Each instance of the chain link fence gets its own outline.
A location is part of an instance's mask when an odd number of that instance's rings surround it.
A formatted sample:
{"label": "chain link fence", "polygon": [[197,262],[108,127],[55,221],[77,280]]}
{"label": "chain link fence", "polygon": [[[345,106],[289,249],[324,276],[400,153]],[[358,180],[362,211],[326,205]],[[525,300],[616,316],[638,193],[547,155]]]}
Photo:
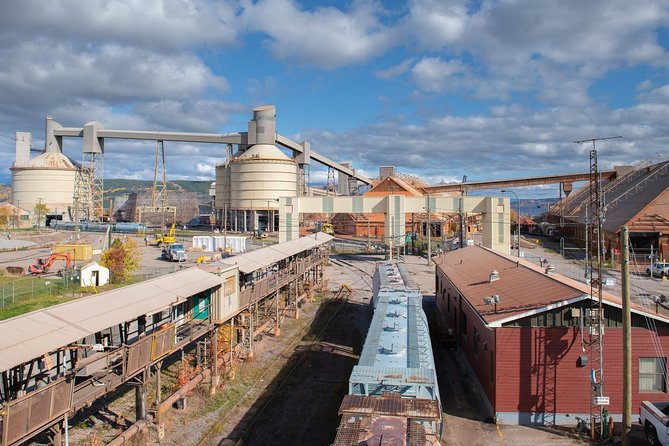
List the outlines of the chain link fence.
{"label": "chain link fence", "polygon": [[111,286],[99,287],[95,289],[80,286],[80,279],[79,270],[71,271],[64,271],[61,276],[38,277],[40,276],[6,277],[0,278],[0,309],[4,309],[29,300],[47,298],[51,296],[76,298],[86,294],[101,292],[126,285],[140,282],[175,272],[184,267],[176,264],[168,267],[142,269],[132,275],[129,281],[123,284],[111,284]]}

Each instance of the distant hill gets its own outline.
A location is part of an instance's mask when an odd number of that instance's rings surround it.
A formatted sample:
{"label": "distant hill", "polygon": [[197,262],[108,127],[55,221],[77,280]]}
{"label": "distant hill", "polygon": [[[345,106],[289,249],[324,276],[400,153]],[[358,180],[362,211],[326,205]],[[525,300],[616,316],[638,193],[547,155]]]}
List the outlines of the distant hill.
{"label": "distant hill", "polygon": [[[153,181],[141,180],[117,179],[104,179],[104,195],[109,198],[134,192],[139,192],[150,191],[153,186]],[[194,192],[207,195],[210,186],[213,180],[203,181],[176,180],[174,181],[168,181],[168,191],[175,191]]]}

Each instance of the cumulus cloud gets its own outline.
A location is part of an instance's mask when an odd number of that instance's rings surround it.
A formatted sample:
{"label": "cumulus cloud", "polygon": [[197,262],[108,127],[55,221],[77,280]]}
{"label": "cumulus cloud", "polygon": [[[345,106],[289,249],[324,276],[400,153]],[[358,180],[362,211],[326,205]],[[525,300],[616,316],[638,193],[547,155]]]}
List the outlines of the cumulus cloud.
{"label": "cumulus cloud", "polygon": [[6,4],[0,17],[0,36],[4,42],[20,43],[26,35],[41,35],[53,40],[73,40],[87,42],[92,45],[114,43],[124,46],[140,45],[145,48],[164,51],[188,48],[199,45],[232,44],[236,37],[236,2],[225,0],[210,1],[202,0],[116,0],[112,2],[97,0],[84,1],[68,0],[53,2],[44,2],[37,0],[13,0]]}
{"label": "cumulus cloud", "polygon": [[412,76],[417,85],[424,91],[433,92],[441,92],[445,90],[455,88],[462,78],[468,71],[468,67],[458,60],[443,60],[439,58],[431,57],[427,57],[420,60],[412,69]]}
{"label": "cumulus cloud", "polygon": [[242,0],[243,12],[241,19],[248,30],[266,34],[265,46],[276,59],[288,64],[295,64],[331,70],[344,66],[363,62],[382,54],[393,45],[394,35],[391,29],[380,22],[377,15],[378,11],[373,3],[365,2],[354,2],[350,11],[346,12],[332,7],[318,7],[312,10],[305,10],[293,0],[262,0],[254,4],[249,0]]}
{"label": "cumulus cloud", "polygon": [[660,103],[669,104],[669,84],[664,85],[653,89],[647,90],[650,86],[649,84],[644,88],[648,91],[643,91],[639,96],[640,99],[647,102],[655,102]]}
{"label": "cumulus cloud", "polygon": [[391,80],[409,71],[414,63],[414,59],[407,59],[394,66],[382,70],[378,70],[375,74],[377,78],[388,80]]}
{"label": "cumulus cloud", "polygon": [[634,107],[612,111],[604,108],[554,108],[536,112],[516,105],[501,108],[497,107],[489,113],[471,116],[440,115],[427,120],[419,125],[380,124],[344,132],[326,132],[312,131],[302,136],[312,140],[312,149],[339,159],[352,159],[357,167],[376,173],[379,165],[396,165],[400,170],[419,174],[438,182],[440,178],[460,178],[465,173],[472,181],[572,172],[587,172],[589,168],[589,147],[573,144],[574,140],[601,135],[623,135],[625,139],[610,141],[600,146],[600,163],[608,168],[614,163],[634,164],[641,159],[656,159],[657,153],[665,153],[669,138],[669,125],[663,118],[669,110],[669,104],[641,104]]}
{"label": "cumulus cloud", "polygon": [[467,2],[463,0],[414,0],[409,2],[409,13],[405,24],[402,28],[404,34],[412,36],[423,48],[436,49],[446,46],[457,44],[465,37],[470,19],[467,9]]}

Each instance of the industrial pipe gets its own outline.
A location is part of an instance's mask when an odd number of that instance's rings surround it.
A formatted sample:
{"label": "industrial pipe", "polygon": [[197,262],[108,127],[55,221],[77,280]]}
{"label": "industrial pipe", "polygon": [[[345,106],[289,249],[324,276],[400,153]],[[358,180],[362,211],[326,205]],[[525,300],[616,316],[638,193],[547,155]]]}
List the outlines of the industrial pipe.
{"label": "industrial pipe", "polygon": [[120,446],[127,443],[130,439],[132,437],[144,429],[148,426],[147,420],[141,419],[136,422],[132,425],[126,430],[118,436],[113,439],[107,446]]}
{"label": "industrial pipe", "polygon": [[179,398],[181,398],[191,391],[202,381],[211,375],[211,370],[208,368],[201,372],[192,379],[176,392],[159,404],[158,411],[162,413],[167,409],[171,407]]}

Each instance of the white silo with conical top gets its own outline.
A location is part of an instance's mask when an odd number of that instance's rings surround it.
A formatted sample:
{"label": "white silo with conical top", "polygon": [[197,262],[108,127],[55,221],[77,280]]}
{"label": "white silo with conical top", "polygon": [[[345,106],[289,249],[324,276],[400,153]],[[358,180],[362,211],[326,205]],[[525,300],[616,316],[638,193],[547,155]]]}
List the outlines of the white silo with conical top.
{"label": "white silo with conical top", "polygon": [[42,220],[40,224],[53,219],[70,221],[69,210],[72,204],[77,166],[71,159],[62,153],[62,146],[60,138],[54,137],[49,138],[49,134],[54,135],[47,130],[61,126],[47,116],[46,120],[47,134],[44,153],[30,159],[31,134],[26,132],[16,132],[16,159],[14,164],[10,169],[12,173],[12,204],[34,214],[35,206],[39,203],[43,203],[47,209],[46,215],[41,215]]}
{"label": "white silo with conical top", "polygon": [[248,146],[242,148],[225,164],[216,166],[216,208],[221,210],[226,208],[228,217],[228,227],[237,231],[252,231],[256,229],[267,231],[275,231],[278,218],[278,197],[297,196],[298,167],[296,160],[286,155],[273,144],[276,140],[275,106],[262,106],[254,109],[254,116],[248,127]]}

